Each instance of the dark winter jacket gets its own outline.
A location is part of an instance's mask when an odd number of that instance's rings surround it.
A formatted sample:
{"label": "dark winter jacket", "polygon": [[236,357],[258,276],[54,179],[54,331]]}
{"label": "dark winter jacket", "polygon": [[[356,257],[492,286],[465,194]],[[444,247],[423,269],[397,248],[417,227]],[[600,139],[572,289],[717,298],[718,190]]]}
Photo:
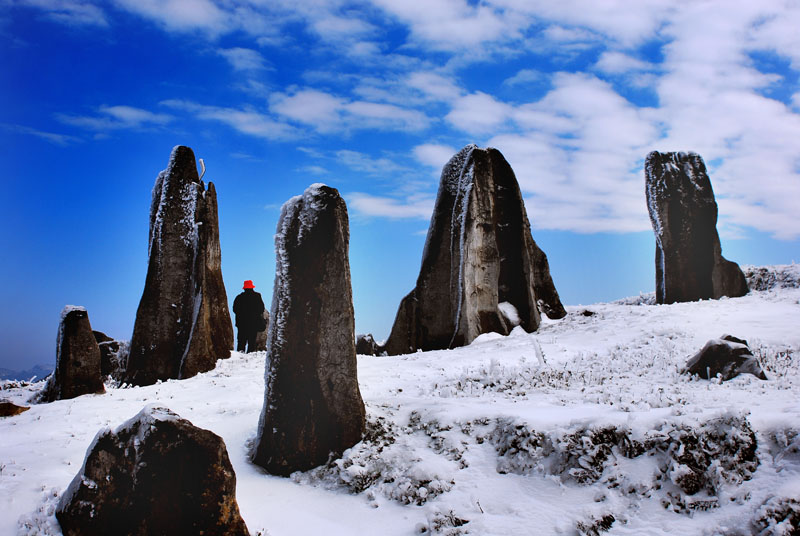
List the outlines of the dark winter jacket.
{"label": "dark winter jacket", "polygon": [[256,330],[260,323],[265,309],[261,294],[251,289],[246,289],[236,297],[233,304],[233,311],[235,315],[235,322],[237,327],[241,330]]}

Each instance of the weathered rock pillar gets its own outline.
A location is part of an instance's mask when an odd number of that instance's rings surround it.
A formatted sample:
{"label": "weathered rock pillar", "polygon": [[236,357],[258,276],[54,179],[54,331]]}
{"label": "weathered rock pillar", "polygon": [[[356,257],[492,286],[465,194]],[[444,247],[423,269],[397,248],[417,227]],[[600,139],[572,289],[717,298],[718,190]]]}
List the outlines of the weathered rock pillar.
{"label": "weathered rock pillar", "polygon": [[533,240],[523,199],[513,170],[497,149],[482,149],[469,145],[456,154],[443,168],[437,198],[428,233],[416,287],[402,300],[390,335],[384,348],[391,355],[423,350],[451,348],[468,344],[482,333],[493,332],[508,334],[514,326],[503,310],[515,309],[521,326],[527,331],[536,331],[541,320],[537,301],[541,301],[543,311],[551,318],[561,318],[566,314],[552,280],[546,255]]}
{"label": "weathered rock pillar", "polygon": [[748,288],[746,280],[738,265],[722,257],[720,242],[716,227],[718,210],[711,184],[703,160],[698,154],[681,152],[661,153],[653,151],[647,156],[645,164],[646,195],[649,212],[656,239],[656,303],[667,303],[693,301],[703,299],[716,299],[723,296],[736,297],[747,294]]}
{"label": "weathered rock pillar", "polygon": [[288,201],[282,208],[276,235],[276,273],[268,338],[265,402],[260,419],[253,461],[273,474],[286,475],[320,465],[360,441],[365,428],[365,410],[357,380],[353,306],[348,252],[349,225],[346,207],[337,190],[323,185],[312,185],[303,194]]}
{"label": "weathered rock pillar", "polygon": [[66,306],[62,311],[57,340],[56,365],[41,394],[40,400],[46,402],[77,397],[86,394],[99,394],[105,392],[101,370],[101,353],[94,336],[86,309],[78,306]]}
{"label": "weathered rock pillar", "polygon": [[214,368],[217,359],[229,357],[233,344],[233,330],[222,276],[216,193],[213,183],[208,183],[208,190],[198,176],[194,154],[189,147],[178,146],[173,149],[167,169],[159,174],[153,190],[150,219],[149,259],[145,287],[136,316],[125,378],[128,383],[145,385],[172,378],[183,379]]}

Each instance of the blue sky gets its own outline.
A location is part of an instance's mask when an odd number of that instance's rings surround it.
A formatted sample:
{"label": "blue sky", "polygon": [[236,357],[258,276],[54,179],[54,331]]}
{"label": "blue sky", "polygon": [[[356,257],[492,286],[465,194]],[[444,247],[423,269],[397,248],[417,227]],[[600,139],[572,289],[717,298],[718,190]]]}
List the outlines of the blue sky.
{"label": "blue sky", "polygon": [[150,192],[174,145],[189,145],[205,162],[219,195],[223,273],[231,302],[247,278],[270,300],[274,271],[273,236],[281,204],[316,181],[338,188],[348,203],[351,225],[351,258],[357,331],[387,337],[400,299],[414,286],[442,164],[466,143],[497,147],[513,166],[523,191],[536,240],[549,256],[556,286],[566,304],[588,304],[654,290],[654,242],[644,199],[643,159],[649,151],[693,150],[704,156],[719,204],[723,255],[744,265],[800,261],[800,5],[795,1],[676,1],[394,0],[351,1],[331,0],[0,0],[0,161],[3,177],[0,237],[4,249],[0,365],[15,368],[54,361],[58,316],[64,304],[86,305],[93,327],[121,339],[129,338],[145,278]]}

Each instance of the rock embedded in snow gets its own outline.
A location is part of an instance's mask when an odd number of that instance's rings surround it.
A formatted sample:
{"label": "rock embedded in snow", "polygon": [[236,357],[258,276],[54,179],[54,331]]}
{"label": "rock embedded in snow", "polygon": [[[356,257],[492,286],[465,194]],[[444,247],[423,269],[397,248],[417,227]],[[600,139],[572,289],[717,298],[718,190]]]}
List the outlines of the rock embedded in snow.
{"label": "rock embedded in snow", "polygon": [[768,380],[757,359],[752,353],[746,341],[729,335],[724,335],[718,339],[713,339],[707,342],[702,349],[688,360],[682,373],[696,375],[704,379],[716,378],[718,374],[723,381],[731,379],[742,373],[749,373],[763,380]]}
{"label": "rock embedded in snow", "polygon": [[718,209],[703,159],[696,153],[661,153],[653,151],[646,157],[645,168],[647,204],[656,239],[656,299],[659,304],[721,298],[722,296],[737,297],[747,294],[748,286],[744,275],[738,265],[722,257],[719,237],[716,229]]}
{"label": "rock embedded in snow", "polygon": [[2,399],[0,402],[0,417],[8,417],[17,415],[23,413],[31,408],[27,406],[19,406],[8,400]]}
{"label": "rock embedded in snow", "polygon": [[365,409],[358,385],[351,281],[348,254],[349,226],[346,206],[336,189],[321,185],[312,185],[303,194],[288,201],[282,208],[276,235],[276,270],[268,344],[265,398],[252,460],[272,474],[286,475],[318,466],[360,441],[365,428]]}
{"label": "rock embedded in snow", "polygon": [[367,355],[374,356],[379,354],[381,349],[374,339],[373,334],[361,334],[357,336],[356,345],[356,353],[360,355]]}
{"label": "rock embedded in snow", "polygon": [[104,333],[99,331],[92,331],[98,345],[101,355],[101,373],[103,378],[110,376],[116,380],[121,380],[125,372],[125,362],[127,358],[127,342],[113,339]]}
{"label": "rock embedded in snow", "polygon": [[250,533],[240,515],[236,497],[236,478],[223,439],[208,430],[201,429],[167,409],[160,407],[147,407],[115,431],[107,429],[98,433],[88,451],[82,468],[62,496],[56,510],[56,517],[65,536],[100,534],[118,535],[169,534],[239,535],[246,536]]}
{"label": "rock embedded in snow", "polygon": [[[514,171],[496,148],[480,149],[474,145],[467,145],[443,167],[437,198],[428,233],[416,287],[401,301],[393,327],[385,348],[389,355],[466,346],[482,333],[493,332],[508,334],[516,322],[529,332],[536,331],[541,321],[539,306],[549,318],[563,318],[566,314],[551,277],[547,257],[532,238],[528,217]],[[507,315],[513,310],[517,312],[513,323]]]}
{"label": "rock embedded in snow", "polygon": [[101,371],[101,357],[100,350],[93,334],[87,311],[84,307],[66,306],[62,311],[57,340],[56,366],[41,394],[41,401],[50,402],[57,400],[74,398],[86,394],[100,394],[105,392]]}
{"label": "rock embedded in snow", "polygon": [[267,339],[270,317],[269,312],[266,308],[263,312],[262,316],[265,322],[266,328],[265,330],[257,332],[256,339],[256,351],[266,351],[267,345]]}
{"label": "rock embedded in snow", "polygon": [[127,366],[125,381],[137,385],[152,384],[159,380],[187,378],[214,368],[217,359],[229,357],[233,344],[233,331],[224,284],[222,279],[216,191],[213,183],[208,183],[208,189],[198,175],[194,155],[189,147],[178,146],[173,149],[167,169],[159,174],[153,190],[150,219],[149,258],[145,286],[136,317]]}

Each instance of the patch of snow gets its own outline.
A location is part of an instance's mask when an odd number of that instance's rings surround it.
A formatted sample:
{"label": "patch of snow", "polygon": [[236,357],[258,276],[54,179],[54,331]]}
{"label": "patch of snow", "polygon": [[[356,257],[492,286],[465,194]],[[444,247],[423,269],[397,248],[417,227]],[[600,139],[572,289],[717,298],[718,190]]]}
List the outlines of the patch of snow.
{"label": "patch of snow", "polygon": [[518,311],[514,305],[509,302],[502,302],[498,304],[499,310],[507,321],[513,326],[519,326],[521,322],[520,320]]}

